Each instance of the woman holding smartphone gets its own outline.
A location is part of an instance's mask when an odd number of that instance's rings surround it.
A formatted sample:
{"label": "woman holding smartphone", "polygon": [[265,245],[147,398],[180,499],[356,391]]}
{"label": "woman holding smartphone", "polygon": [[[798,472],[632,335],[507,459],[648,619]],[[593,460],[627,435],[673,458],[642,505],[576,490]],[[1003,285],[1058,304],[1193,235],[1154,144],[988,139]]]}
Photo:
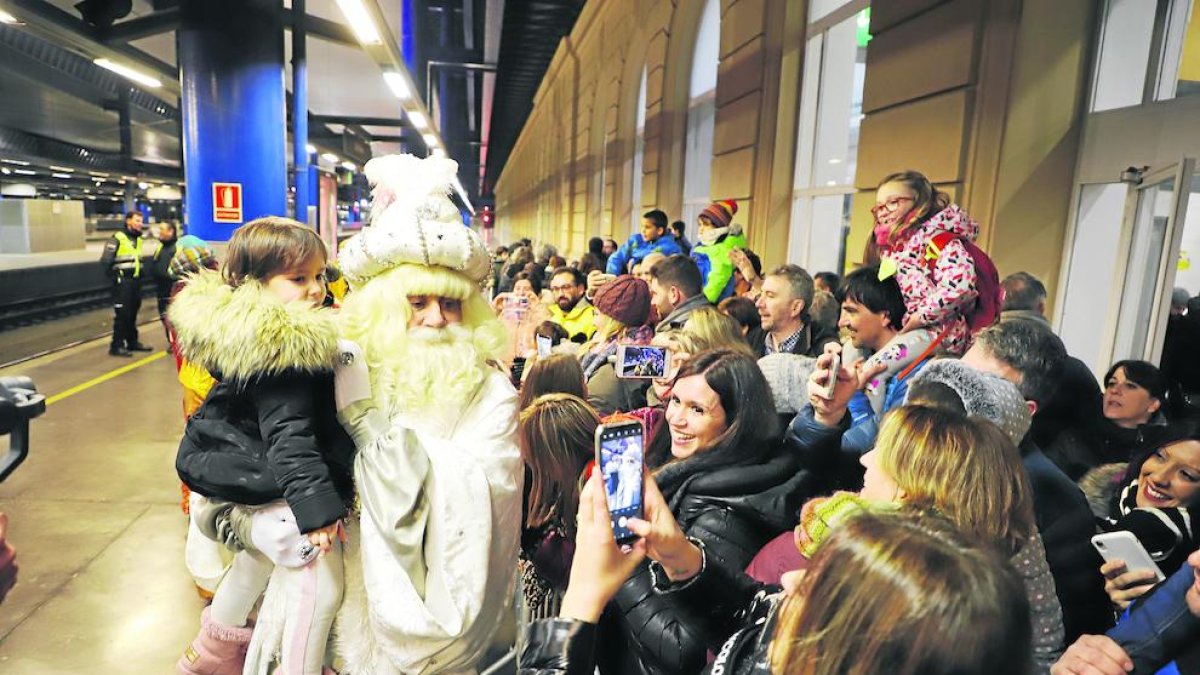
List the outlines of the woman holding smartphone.
{"label": "woman holding smartphone", "polygon": [[[753,403],[771,399],[768,386],[752,356],[732,350],[713,350],[696,354],[679,369],[667,403],[664,430],[654,437],[647,448],[646,462],[685,535],[706,551],[707,565],[738,574],[763,544],[791,527],[791,519],[806,492],[806,474],[798,474],[796,460],[780,443],[781,431],[773,408]],[[705,666],[708,650],[718,647],[728,631],[707,612],[655,591],[670,579],[642,564],[627,579],[610,603],[600,626],[599,667],[603,674],[668,673],[697,673]]]}
{"label": "woman holding smartphone", "polygon": [[[1136,455],[1133,463],[1104,465],[1091,472],[1080,482],[1096,514],[1099,529],[1105,532],[1127,531],[1134,535],[1164,575],[1169,576],[1179,569],[1200,543],[1197,530],[1200,526],[1200,423],[1191,421],[1162,428],[1154,437],[1148,450]],[[1129,569],[1125,561],[1113,559],[1101,567],[1110,599],[1117,608],[1123,609],[1154,586],[1156,574],[1150,569]]]}

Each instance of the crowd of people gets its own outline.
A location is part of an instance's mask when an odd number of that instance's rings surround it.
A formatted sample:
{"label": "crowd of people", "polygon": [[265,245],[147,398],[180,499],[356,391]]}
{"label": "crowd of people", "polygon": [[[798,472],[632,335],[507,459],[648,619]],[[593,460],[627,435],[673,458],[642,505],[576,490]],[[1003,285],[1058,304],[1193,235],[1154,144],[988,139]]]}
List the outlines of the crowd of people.
{"label": "crowd of people", "polygon": [[[1035,276],[1017,270],[1003,277],[974,241],[979,225],[916,171],[897,172],[880,181],[863,265],[843,275],[786,264],[766,269],[752,249],[735,200],[716,201],[698,215],[695,244],[662,210],[650,210],[627,242],[593,237],[574,260],[554,245],[524,239],[488,252],[445,195],[455,167],[449,160],[397,156],[375,159],[365,169],[374,187],[370,226],[342,245],[335,264],[315,233],[287,218],[261,218],[236,231],[218,267],[206,246],[181,239],[173,257],[167,329],[185,387],[189,422],[176,460],[189,514],[189,569],[213,599],[177,667],[180,673],[366,673],[470,672],[504,637],[516,580],[520,673],[1051,673],[1200,672],[1200,404],[1193,345],[1200,332],[1200,299],[1176,297],[1162,364],[1119,360],[1101,380],[1068,352],[1045,317],[1046,288]],[[645,466],[604,467],[598,437],[609,423],[640,423],[639,450],[619,459]],[[1096,552],[1094,535],[1131,533],[1160,572]],[[630,346],[660,348],[654,374],[622,367]],[[609,513],[614,486],[641,514],[617,522]]]}

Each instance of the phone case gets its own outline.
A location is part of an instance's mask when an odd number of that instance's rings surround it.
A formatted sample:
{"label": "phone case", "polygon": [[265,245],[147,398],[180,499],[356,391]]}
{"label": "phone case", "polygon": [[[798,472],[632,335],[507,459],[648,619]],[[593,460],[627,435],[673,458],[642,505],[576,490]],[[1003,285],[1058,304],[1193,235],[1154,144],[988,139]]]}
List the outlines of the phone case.
{"label": "phone case", "polygon": [[1133,571],[1148,569],[1152,570],[1156,576],[1156,581],[1162,582],[1165,577],[1160,569],[1143,546],[1133,533],[1126,531],[1117,531],[1094,535],[1091,540],[1093,545],[1106,562],[1118,559],[1124,561],[1128,570]]}

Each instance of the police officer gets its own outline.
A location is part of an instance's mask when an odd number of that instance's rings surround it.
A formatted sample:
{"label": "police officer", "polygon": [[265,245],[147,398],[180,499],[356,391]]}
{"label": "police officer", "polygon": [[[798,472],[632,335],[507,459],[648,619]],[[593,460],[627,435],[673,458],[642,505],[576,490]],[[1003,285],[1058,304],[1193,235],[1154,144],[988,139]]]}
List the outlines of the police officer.
{"label": "police officer", "polygon": [[100,261],[114,284],[114,317],[112,339],[109,352],[111,356],[131,357],[133,351],[149,352],[153,348],[138,341],[137,318],[141,303],[141,281],[144,268],[141,253],[141,234],[143,227],[143,217],[140,212],[132,211],[125,215],[125,229],[116,233],[106,244]]}

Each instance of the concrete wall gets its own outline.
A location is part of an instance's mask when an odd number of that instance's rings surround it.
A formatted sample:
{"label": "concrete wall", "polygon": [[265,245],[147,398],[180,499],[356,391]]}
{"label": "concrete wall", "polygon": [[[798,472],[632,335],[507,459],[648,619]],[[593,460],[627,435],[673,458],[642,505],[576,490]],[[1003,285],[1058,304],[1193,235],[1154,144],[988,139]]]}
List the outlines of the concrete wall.
{"label": "concrete wall", "polygon": [[[857,264],[869,228],[875,183],[887,173],[906,168],[921,169],[983,223],[982,245],[991,251],[1003,273],[1025,269],[1056,284],[1074,177],[1093,24],[1093,3],[1088,0],[888,0],[874,5],[869,45],[854,206],[847,262]],[[520,235],[566,244],[571,254],[580,253],[588,236],[610,235],[622,241],[640,211],[658,206],[674,217],[681,212],[688,89],[693,47],[703,0],[607,0],[587,4],[571,35],[560,46],[536,97],[533,111],[496,186],[498,239],[506,242]],[[786,261],[808,3],[788,0],[721,0],[721,41],[710,195],[738,200],[751,245],[769,266]],[[643,175],[631,176],[637,94],[643,65],[648,73]],[[629,204],[634,180],[642,183],[641,205]]]}

